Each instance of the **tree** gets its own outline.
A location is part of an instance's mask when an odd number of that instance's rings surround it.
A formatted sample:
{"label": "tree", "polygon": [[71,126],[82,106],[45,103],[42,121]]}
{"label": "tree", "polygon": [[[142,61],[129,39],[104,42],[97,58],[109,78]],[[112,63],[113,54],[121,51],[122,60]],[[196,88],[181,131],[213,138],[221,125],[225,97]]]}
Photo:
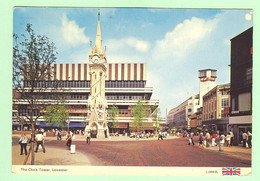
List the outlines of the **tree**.
{"label": "tree", "polygon": [[14,44],[13,49],[13,89],[20,93],[21,97],[18,101],[23,101],[27,106],[27,108],[23,115],[26,119],[30,121],[31,125],[32,133],[31,151],[31,164],[34,165],[35,158],[34,157],[34,148],[35,126],[37,119],[41,116],[40,112],[44,107],[46,105],[46,101],[42,101],[43,97],[43,92],[49,87],[40,85],[46,80],[51,80],[53,73],[51,64],[55,63],[56,57],[57,52],[53,42],[50,42],[46,36],[42,35],[36,35],[33,29],[31,24],[27,24],[26,28],[27,36],[21,34],[21,39],[18,35],[14,34],[13,37]]}
{"label": "tree", "polygon": [[133,107],[132,114],[134,118],[133,122],[134,126],[138,132],[139,131],[140,131],[141,126],[142,128],[143,122],[146,119],[147,115],[147,106],[142,100],[138,100],[137,104]]}
{"label": "tree", "polygon": [[160,118],[161,112],[159,108],[157,108],[153,111],[152,115],[152,119],[154,123],[155,133],[156,135],[158,131],[158,130],[160,127],[160,121],[162,120],[161,116]]}
{"label": "tree", "polygon": [[113,129],[118,123],[118,119],[117,119],[119,114],[118,107],[114,105],[109,109],[108,110],[108,116],[110,120],[110,122],[108,124],[109,129]]}
{"label": "tree", "polygon": [[56,124],[60,127],[65,127],[66,123],[66,119],[67,121],[69,118],[69,114],[67,109],[64,103],[65,102],[63,102],[56,104],[47,106],[45,111],[46,111],[44,115],[44,119],[47,121],[50,126],[54,126],[52,125]]}

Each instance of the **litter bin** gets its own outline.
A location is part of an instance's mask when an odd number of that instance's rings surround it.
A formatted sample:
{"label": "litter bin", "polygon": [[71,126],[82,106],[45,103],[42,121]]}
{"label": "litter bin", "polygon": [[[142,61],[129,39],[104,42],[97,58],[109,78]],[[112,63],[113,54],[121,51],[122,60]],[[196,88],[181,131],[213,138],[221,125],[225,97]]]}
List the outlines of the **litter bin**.
{"label": "litter bin", "polygon": [[70,150],[71,148],[71,154],[74,154],[76,149],[76,145],[71,145]]}

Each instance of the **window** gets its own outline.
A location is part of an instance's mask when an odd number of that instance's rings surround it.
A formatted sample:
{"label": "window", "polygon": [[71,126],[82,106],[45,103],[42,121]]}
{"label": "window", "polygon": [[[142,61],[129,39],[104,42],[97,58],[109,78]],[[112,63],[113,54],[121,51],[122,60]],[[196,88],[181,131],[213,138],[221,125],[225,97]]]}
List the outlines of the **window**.
{"label": "window", "polygon": [[211,75],[212,77],[216,77],[217,75],[217,71],[211,71]]}
{"label": "window", "polygon": [[250,111],[251,109],[251,93],[249,92],[247,93],[239,94],[238,99],[239,109],[238,107],[239,111]]}
{"label": "window", "polygon": [[246,72],[246,80],[252,80],[252,67],[251,67],[247,69]]}
{"label": "window", "polygon": [[206,71],[200,71],[199,73],[199,77],[206,77]]}
{"label": "window", "polygon": [[252,67],[251,67],[247,69],[246,72],[246,80],[248,84],[251,84],[252,82]]}
{"label": "window", "polygon": [[192,111],[192,109],[188,109],[188,116],[190,116]]}
{"label": "window", "polygon": [[228,96],[222,96],[222,102],[221,106],[222,108],[226,108],[229,107],[229,100]]}

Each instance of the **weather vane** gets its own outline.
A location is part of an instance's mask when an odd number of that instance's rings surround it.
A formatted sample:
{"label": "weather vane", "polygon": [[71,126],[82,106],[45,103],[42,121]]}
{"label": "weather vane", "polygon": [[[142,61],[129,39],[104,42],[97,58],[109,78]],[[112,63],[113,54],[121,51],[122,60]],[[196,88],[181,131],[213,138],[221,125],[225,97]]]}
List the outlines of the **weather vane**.
{"label": "weather vane", "polygon": [[98,7],[98,20],[100,20],[100,9]]}

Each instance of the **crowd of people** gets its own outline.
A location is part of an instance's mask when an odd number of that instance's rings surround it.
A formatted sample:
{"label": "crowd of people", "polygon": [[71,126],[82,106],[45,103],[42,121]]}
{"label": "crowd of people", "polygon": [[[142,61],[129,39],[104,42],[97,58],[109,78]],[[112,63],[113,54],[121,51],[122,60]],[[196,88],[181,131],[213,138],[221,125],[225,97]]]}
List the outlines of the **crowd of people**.
{"label": "crowd of people", "polygon": [[[223,132],[217,133],[219,132],[211,132],[207,131],[198,133],[188,132],[182,132],[184,133],[177,132],[176,135],[178,138],[181,134],[183,138],[184,137],[189,137],[189,140],[188,145],[194,145],[194,136],[198,136],[198,142],[199,146],[203,146],[207,147],[212,146],[218,146],[219,143],[221,146],[225,146],[229,147],[233,146],[234,142],[234,135],[231,129],[230,131],[229,129],[228,133],[224,134]],[[240,135],[242,139],[242,141],[241,142],[243,147],[247,148],[251,148],[252,146],[252,133],[249,131],[245,132],[241,132]],[[217,141],[218,139],[218,143]]]}
{"label": "crowd of people", "polygon": [[[188,145],[195,145],[194,141],[195,143],[194,137],[197,136],[198,138],[198,145],[201,146],[209,147],[210,146],[214,147],[215,146],[219,146],[221,151],[221,147],[225,146],[229,147],[233,146],[234,140],[234,135],[232,131],[233,130],[229,130],[227,134],[225,134],[222,132],[211,132],[207,131],[203,132],[196,132],[196,133],[184,131],[183,133],[177,132],[174,134],[178,137],[182,136],[183,137],[189,137],[189,140]],[[27,156],[27,143],[29,143],[33,141],[37,143],[36,147],[35,152],[38,152],[39,146],[41,146],[44,154],[46,150],[44,146],[44,131],[43,129],[39,129],[37,134],[35,136],[33,140],[32,136],[32,134],[30,140],[28,137],[25,132],[19,139],[20,149],[20,155],[23,155],[23,151]],[[70,131],[65,131],[57,130],[56,129],[55,134],[57,136],[57,140],[62,140],[62,137],[64,137],[66,141],[66,146],[70,149],[71,146],[74,133]],[[246,148],[251,148],[252,146],[252,134],[250,131],[244,132],[240,131],[240,138],[242,146]],[[133,134],[130,134],[130,137],[134,137],[138,139],[141,138],[147,138],[154,137],[155,133],[147,132],[148,133],[136,131],[138,132],[133,132]],[[80,131],[76,133],[85,135],[86,141],[87,144],[90,144],[91,135],[89,130],[86,134],[82,131]],[[162,132],[160,129],[157,135],[158,139],[159,140],[167,137],[167,132]]]}

